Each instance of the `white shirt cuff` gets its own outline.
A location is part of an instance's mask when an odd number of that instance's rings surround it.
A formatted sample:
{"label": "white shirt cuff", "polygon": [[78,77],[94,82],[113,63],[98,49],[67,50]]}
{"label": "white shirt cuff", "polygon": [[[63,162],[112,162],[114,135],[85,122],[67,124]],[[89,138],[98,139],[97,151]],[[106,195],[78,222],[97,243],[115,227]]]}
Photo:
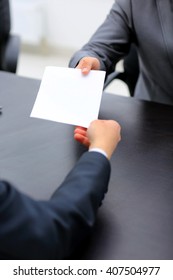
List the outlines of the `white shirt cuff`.
{"label": "white shirt cuff", "polygon": [[107,159],[108,157],[105,151],[99,148],[92,148],[88,150],[90,151],[88,152],[96,152],[100,153],[106,157]]}

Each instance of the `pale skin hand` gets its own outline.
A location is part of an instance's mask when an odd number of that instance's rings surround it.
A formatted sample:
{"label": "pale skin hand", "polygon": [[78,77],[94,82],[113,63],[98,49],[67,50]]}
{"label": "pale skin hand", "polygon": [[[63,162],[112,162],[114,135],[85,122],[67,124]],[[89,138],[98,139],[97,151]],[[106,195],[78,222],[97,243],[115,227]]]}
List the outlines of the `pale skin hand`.
{"label": "pale skin hand", "polygon": [[116,121],[112,120],[96,120],[92,122],[91,121],[90,127],[89,125],[88,129],[81,127],[77,127],[74,131],[74,137],[75,139],[89,148],[99,148],[106,152],[107,155],[109,159],[110,159],[118,143],[121,139],[121,128],[119,124]]}
{"label": "pale skin hand", "polygon": [[79,62],[76,68],[79,69],[81,69],[82,73],[82,74],[87,75],[90,71],[91,70],[100,70],[100,63],[98,59],[93,57],[83,57]]}

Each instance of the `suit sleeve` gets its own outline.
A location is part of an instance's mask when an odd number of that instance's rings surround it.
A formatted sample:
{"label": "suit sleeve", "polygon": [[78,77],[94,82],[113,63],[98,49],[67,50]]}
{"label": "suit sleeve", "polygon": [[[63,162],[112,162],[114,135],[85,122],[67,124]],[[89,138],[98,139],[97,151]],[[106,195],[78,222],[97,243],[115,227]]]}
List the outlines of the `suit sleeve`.
{"label": "suit sleeve", "polygon": [[133,26],[131,14],[132,13],[131,0],[117,0],[113,5],[111,10],[103,23],[96,31],[91,38],[88,43],[84,45],[81,49],[74,54],[69,63],[69,67],[76,67],[81,58],[87,56],[95,57],[99,59],[101,66],[101,70],[105,70],[109,73],[113,72],[115,68],[115,64],[123,57],[128,53],[130,45],[130,41],[132,38],[132,26]]}
{"label": "suit sleeve", "polygon": [[63,259],[69,257],[72,253],[81,243],[89,233],[93,226],[95,221],[97,211],[107,191],[110,173],[110,163],[104,156],[96,152],[86,152],[68,175],[49,201],[36,201],[18,191],[7,182],[0,182],[0,257],[4,259]]}

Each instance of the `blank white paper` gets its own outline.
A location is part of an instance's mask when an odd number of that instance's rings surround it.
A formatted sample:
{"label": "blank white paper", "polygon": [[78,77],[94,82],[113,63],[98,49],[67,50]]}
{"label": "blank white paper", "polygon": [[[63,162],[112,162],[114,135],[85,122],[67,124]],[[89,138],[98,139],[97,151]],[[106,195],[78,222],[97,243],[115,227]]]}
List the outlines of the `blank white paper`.
{"label": "blank white paper", "polygon": [[79,69],[60,67],[49,66],[45,68],[45,69],[39,90],[36,100],[31,113],[31,117],[33,117],[80,126],[87,127],[89,126],[90,122],[98,118],[99,111],[101,100],[105,75],[105,71],[101,71],[93,70],[87,75],[83,75]]}

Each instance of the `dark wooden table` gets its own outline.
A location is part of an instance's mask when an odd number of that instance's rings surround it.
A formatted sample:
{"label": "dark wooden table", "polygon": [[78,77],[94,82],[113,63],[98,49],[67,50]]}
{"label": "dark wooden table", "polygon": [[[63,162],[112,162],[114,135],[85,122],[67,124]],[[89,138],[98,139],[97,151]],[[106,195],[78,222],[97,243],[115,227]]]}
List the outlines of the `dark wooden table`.
{"label": "dark wooden table", "polygon": [[[122,140],[111,160],[112,170],[108,193],[98,214],[97,221],[92,235],[81,251],[71,258],[89,259],[173,259],[173,106],[152,103],[137,100],[133,98],[122,97],[104,93],[102,100],[100,112],[100,118],[107,119],[114,119],[120,122],[122,129]],[[0,117],[0,178],[7,179],[14,183],[18,189],[37,199],[48,199],[85,149],[73,140],[73,126],[42,120],[29,118],[41,81],[18,77],[12,74],[0,72],[0,104],[3,108]]]}

